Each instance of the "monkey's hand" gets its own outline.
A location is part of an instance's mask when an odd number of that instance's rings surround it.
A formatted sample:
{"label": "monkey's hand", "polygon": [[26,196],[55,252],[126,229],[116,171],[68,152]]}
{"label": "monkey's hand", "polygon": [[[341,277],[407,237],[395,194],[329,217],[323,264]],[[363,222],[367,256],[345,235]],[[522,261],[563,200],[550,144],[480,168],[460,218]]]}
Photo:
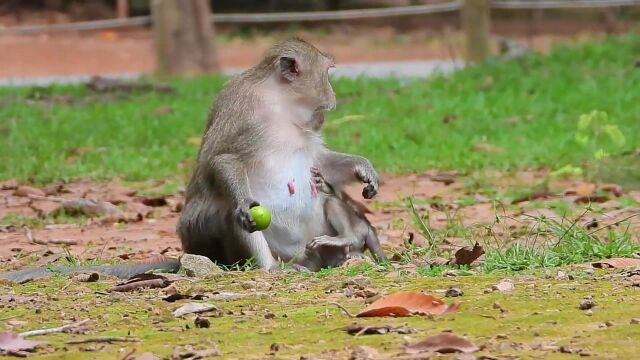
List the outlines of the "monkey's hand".
{"label": "monkey's hand", "polygon": [[317,190],[326,194],[332,194],[333,190],[329,184],[325,180],[322,174],[320,169],[314,166],[310,168],[311,176],[311,185]]}
{"label": "monkey's hand", "polygon": [[255,222],[249,213],[249,209],[255,206],[259,206],[260,205],[257,201],[248,199],[239,204],[239,205],[234,212],[234,216],[238,224],[245,230],[250,233],[257,231],[257,226]]}
{"label": "monkey's hand", "polygon": [[355,170],[356,177],[363,183],[367,184],[363,189],[362,194],[364,198],[369,199],[373,198],[377,194],[379,187],[379,180],[378,175],[371,163],[368,161],[365,163],[356,165]]}

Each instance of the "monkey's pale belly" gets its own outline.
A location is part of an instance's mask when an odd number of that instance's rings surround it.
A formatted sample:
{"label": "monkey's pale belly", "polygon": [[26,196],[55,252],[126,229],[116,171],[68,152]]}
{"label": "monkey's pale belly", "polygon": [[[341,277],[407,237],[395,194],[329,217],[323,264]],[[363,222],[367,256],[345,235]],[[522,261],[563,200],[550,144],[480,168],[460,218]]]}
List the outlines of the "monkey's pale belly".
{"label": "monkey's pale belly", "polygon": [[285,261],[302,254],[307,243],[317,236],[324,234],[327,227],[323,214],[322,201],[311,185],[311,178],[310,169],[313,163],[304,152],[300,151],[278,163],[266,164],[271,165],[268,169],[262,168],[269,176],[255,177],[250,173],[249,178],[252,194],[259,203],[269,209],[272,218],[270,226],[262,232],[266,239],[273,254]]}

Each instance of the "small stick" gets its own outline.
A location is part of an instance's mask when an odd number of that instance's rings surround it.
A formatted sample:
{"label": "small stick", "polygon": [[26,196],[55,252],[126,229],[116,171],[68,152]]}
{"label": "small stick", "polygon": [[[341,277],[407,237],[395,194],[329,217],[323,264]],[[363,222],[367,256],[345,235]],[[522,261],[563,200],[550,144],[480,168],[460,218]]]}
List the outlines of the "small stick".
{"label": "small stick", "polygon": [[101,343],[124,342],[137,342],[141,341],[140,339],[131,337],[98,337],[96,338],[92,338],[76,340],[67,341],[66,344],[73,344],[94,343]]}
{"label": "small stick", "polygon": [[354,337],[357,337],[363,334],[367,331],[373,328],[373,326],[364,326],[363,328],[354,335]]}
{"label": "small stick", "polygon": [[52,244],[57,245],[76,245],[78,244],[78,240],[70,239],[56,239],[46,240],[36,239],[34,238],[31,242],[35,244],[44,245],[48,245]]}
{"label": "small stick", "polygon": [[44,329],[28,331],[19,334],[20,337],[26,337],[31,336],[44,335],[54,333],[60,333],[73,328],[77,327],[86,323],[90,321],[90,319],[85,319],[85,320],[71,324],[65,325],[60,327]]}
{"label": "small stick", "polygon": [[5,318],[0,318],[0,321],[4,321],[16,318],[20,316],[21,315],[12,315],[14,316],[3,317]]}
{"label": "small stick", "polygon": [[132,356],[136,351],[135,347],[134,349],[133,349],[124,355],[121,359],[122,360],[128,360],[133,359]]}
{"label": "small stick", "polygon": [[329,302],[329,304],[334,305],[338,307],[343,311],[344,311],[347,316],[353,318],[357,317],[356,316],[350,312],[342,305],[336,302]]}

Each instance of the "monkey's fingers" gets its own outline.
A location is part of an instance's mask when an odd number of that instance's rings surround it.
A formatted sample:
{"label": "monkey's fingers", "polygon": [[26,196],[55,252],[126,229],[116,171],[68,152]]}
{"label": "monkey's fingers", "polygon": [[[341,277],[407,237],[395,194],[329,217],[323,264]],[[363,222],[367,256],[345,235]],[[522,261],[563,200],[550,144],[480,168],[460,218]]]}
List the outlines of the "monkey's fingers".
{"label": "monkey's fingers", "polygon": [[377,193],[377,190],[375,186],[371,184],[368,184],[367,186],[363,188],[362,194],[364,198],[369,199],[373,198]]}
{"label": "monkey's fingers", "polygon": [[250,233],[257,231],[257,225],[251,216],[246,210],[240,209],[236,212],[236,220],[238,223],[242,228]]}

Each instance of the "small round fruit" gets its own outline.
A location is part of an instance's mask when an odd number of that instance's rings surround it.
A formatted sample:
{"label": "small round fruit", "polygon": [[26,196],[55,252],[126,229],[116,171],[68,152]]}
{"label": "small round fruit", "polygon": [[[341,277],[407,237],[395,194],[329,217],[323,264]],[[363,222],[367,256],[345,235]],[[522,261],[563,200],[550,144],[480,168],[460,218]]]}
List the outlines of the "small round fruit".
{"label": "small round fruit", "polygon": [[267,228],[270,224],[271,220],[271,216],[269,210],[265,207],[259,205],[253,207],[249,209],[249,213],[256,224],[257,230],[263,230]]}

